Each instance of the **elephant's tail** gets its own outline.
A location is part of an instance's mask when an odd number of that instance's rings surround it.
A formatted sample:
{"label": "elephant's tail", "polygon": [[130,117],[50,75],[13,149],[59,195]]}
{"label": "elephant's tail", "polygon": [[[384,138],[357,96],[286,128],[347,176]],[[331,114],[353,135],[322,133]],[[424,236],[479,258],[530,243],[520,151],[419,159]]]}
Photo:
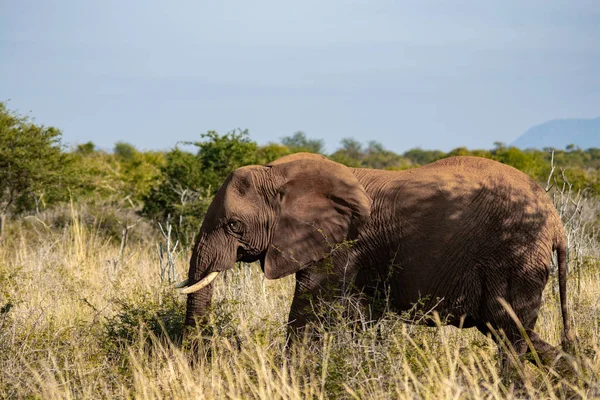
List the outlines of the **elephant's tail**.
{"label": "elephant's tail", "polygon": [[567,251],[564,237],[558,240],[556,247],[557,252],[558,270],[559,290],[561,310],[563,323],[564,333],[562,344],[563,349],[566,351],[571,348],[575,338],[575,336],[571,330],[570,320],[568,315],[567,288]]}

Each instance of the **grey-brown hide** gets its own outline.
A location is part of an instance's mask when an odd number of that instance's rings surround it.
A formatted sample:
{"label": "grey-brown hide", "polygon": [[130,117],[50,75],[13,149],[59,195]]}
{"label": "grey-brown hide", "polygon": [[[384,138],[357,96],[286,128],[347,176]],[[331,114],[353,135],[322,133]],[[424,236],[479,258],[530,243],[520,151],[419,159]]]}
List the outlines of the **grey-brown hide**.
{"label": "grey-brown hide", "polygon": [[[557,251],[561,305],[566,342],[572,341],[566,303],[566,253],[564,232],[560,217],[543,189],[522,172],[494,161],[472,157],[454,157],[409,171],[385,171],[348,168],[317,155],[295,154],[263,166],[244,167],[233,173],[218,191],[203,223],[190,265],[189,282],[197,282],[212,272],[231,268],[236,260],[260,261],[266,277],[272,279],[296,273],[296,287],[289,320],[292,335],[314,318],[309,302],[315,299],[335,297],[349,283],[372,300],[383,287],[391,309],[401,313],[424,301],[426,310],[434,306],[443,322],[464,327],[474,326],[486,334],[490,328],[503,331],[521,354],[529,351],[506,305],[516,314],[538,353],[544,358],[553,358],[557,351],[533,331],[547,279],[553,250]],[[189,296],[186,323],[192,325],[195,317],[203,317],[212,296],[212,284]],[[347,239],[357,239],[349,251],[333,251],[337,245]],[[332,254],[333,266],[324,272],[319,263]],[[239,222],[243,232],[233,232],[229,225],[234,220]]]}

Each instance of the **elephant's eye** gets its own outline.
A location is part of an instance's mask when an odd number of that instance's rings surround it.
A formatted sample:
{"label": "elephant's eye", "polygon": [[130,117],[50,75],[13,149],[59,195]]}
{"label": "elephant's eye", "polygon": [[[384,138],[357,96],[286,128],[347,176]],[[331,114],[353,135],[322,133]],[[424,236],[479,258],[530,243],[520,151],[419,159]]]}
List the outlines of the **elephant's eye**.
{"label": "elephant's eye", "polygon": [[240,221],[234,220],[232,220],[228,222],[228,226],[231,231],[235,233],[241,233],[242,227],[242,225]]}

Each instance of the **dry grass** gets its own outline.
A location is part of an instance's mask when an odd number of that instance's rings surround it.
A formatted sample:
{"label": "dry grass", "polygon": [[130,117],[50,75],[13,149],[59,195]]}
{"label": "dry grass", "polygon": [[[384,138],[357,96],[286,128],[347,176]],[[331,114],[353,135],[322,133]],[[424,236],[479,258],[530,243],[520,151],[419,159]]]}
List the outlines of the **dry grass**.
{"label": "dry grass", "polygon": [[[7,240],[0,247],[0,396],[8,398],[140,398],[144,399],[181,398],[362,398],[552,398],[600,396],[600,268],[595,261],[598,256],[595,240],[581,253],[586,257],[569,279],[570,307],[579,339],[579,375],[562,378],[553,371],[517,362],[518,380],[499,376],[496,345],[474,330],[460,330],[450,327],[435,329],[404,324],[398,316],[390,315],[378,323],[355,331],[344,319],[322,331],[322,340],[299,346],[291,357],[282,356],[285,327],[293,286],[293,278],[266,282],[256,266],[236,268],[217,281],[211,334],[196,358],[167,339],[180,333],[185,299],[174,292],[166,282],[161,282],[155,243],[135,242],[121,258],[119,244],[106,239],[93,225],[83,225],[77,212],[73,209],[71,221],[60,230],[47,228],[48,222],[31,218],[11,223]],[[548,287],[537,330],[549,343],[558,344],[562,330],[554,278]],[[175,260],[180,277],[186,272],[188,255],[183,252]]]}

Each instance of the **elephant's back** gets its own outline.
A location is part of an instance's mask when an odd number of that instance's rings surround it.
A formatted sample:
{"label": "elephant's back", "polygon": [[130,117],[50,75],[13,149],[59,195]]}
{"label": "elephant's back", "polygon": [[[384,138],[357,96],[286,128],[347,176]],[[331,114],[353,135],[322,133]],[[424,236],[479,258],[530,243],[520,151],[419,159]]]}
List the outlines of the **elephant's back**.
{"label": "elephant's back", "polygon": [[399,184],[415,189],[422,188],[425,196],[444,194],[451,198],[475,201],[487,197],[497,201],[513,204],[523,203],[523,206],[532,206],[538,209],[542,207],[546,212],[554,210],[552,203],[542,187],[525,173],[511,166],[492,160],[484,158],[467,156],[458,156],[440,160],[417,169],[407,171],[406,175],[401,178]]}
{"label": "elephant's back", "polygon": [[[419,193],[417,201],[444,204],[444,208],[454,209],[454,215],[462,215],[466,220],[473,219],[478,226],[482,225],[484,216],[487,221],[484,225],[491,224],[485,229],[506,229],[510,226],[524,230],[530,229],[534,223],[539,232],[549,230],[563,230],[556,210],[550,198],[539,184],[525,173],[515,168],[490,159],[466,156],[447,158],[417,169],[404,184],[407,189],[411,188]],[[441,209],[438,217],[448,217],[448,211]]]}
{"label": "elephant's back", "polygon": [[537,193],[543,192],[542,188],[536,182],[523,172],[511,166],[487,158],[468,156],[458,156],[442,159],[413,170],[415,171],[414,178],[420,177],[427,180],[434,179],[438,181],[457,182],[464,182],[465,179],[474,183],[486,184],[507,185],[514,187],[522,187]]}
{"label": "elephant's back", "polygon": [[501,235],[508,231],[521,232],[525,237],[540,234],[553,236],[553,241],[563,234],[562,224],[555,207],[543,188],[526,174],[512,167],[493,160],[477,157],[462,156],[446,158],[419,168],[402,171],[355,170],[364,173],[357,176],[373,200],[373,216],[389,226],[402,227],[405,236],[415,231],[415,238],[423,235],[444,241],[446,237],[485,235],[495,232]]}

